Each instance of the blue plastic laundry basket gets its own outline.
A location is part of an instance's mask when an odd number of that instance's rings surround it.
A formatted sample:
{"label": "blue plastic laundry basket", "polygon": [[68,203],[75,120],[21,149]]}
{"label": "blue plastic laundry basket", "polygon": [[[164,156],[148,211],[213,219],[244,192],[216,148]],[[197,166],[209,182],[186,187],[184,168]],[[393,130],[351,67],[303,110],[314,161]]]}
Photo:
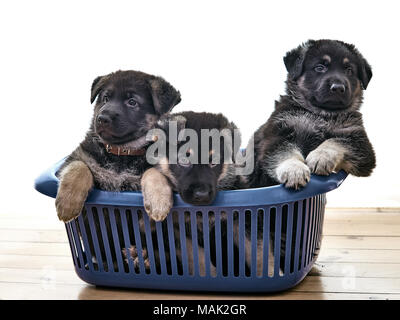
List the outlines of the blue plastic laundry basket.
{"label": "blue plastic laundry basket", "polygon": [[[347,176],[344,170],[326,177],[313,175],[307,186],[299,191],[290,190],[281,185],[263,188],[226,191],[219,191],[212,206],[194,206],[186,204],[178,195],[174,194],[174,206],[164,222],[155,222],[150,220],[144,210],[142,194],[138,192],[109,192],[98,190],[91,190],[80,217],[65,224],[76,272],[81,279],[91,284],[105,286],[157,289],[247,292],[268,292],[285,290],[296,285],[307,275],[317,257],[320,246],[326,198],[325,193],[338,187]],[[57,171],[64,161],[60,161],[35,180],[35,188],[40,192],[55,199],[58,186]],[[134,244],[137,255],[135,259],[128,255],[128,260],[122,253],[123,248],[129,248]],[[210,221],[215,221],[211,228]]]}

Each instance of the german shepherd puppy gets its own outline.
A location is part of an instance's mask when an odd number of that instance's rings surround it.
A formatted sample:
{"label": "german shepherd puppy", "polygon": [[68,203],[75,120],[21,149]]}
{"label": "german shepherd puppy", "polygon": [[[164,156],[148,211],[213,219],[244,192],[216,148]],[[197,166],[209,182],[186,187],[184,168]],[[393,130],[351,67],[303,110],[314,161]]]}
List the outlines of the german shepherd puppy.
{"label": "german shepherd puppy", "polygon": [[[196,206],[211,205],[215,198],[218,190],[228,190],[243,188],[245,183],[242,177],[236,174],[234,160],[235,150],[234,146],[240,146],[240,135],[233,133],[238,128],[222,114],[187,112],[173,114],[158,123],[158,127],[166,133],[167,143],[165,156],[159,157],[159,162],[143,176],[143,192],[154,189],[154,185],[158,184],[158,190],[169,188],[179,194],[184,202]],[[215,273],[216,254],[215,249],[215,222],[214,217],[209,215],[211,260],[213,264],[211,272]],[[214,146],[210,138],[206,151],[202,146],[205,141],[201,139],[203,130],[215,130],[222,135],[218,138],[220,143]],[[200,258],[204,253],[203,232],[202,219],[198,217],[197,223],[198,245]],[[178,138],[182,129],[191,129],[198,138],[194,145],[189,146],[188,142],[192,136],[188,135],[183,139]],[[159,180],[150,176],[156,169],[168,179],[168,184],[162,185]],[[188,252],[193,252],[191,234],[186,233],[186,244]],[[176,124],[178,136],[173,140],[170,135],[171,131],[169,127],[171,123]],[[157,203],[159,198],[164,199],[160,192],[149,191],[152,197],[152,202]],[[134,261],[138,262],[136,249],[133,245],[129,251]],[[177,161],[172,161],[170,145],[177,150]],[[222,213],[221,230],[226,230],[226,214]],[[175,237],[179,239],[179,227],[176,222],[174,226]],[[190,219],[186,218],[186,230],[191,230]],[[178,240],[177,249],[178,260],[181,253],[180,243]],[[150,266],[145,249],[144,251],[145,265]],[[219,161],[214,163],[213,158],[214,154],[219,154]],[[205,150],[207,162],[202,161],[202,154]],[[157,243],[156,235],[153,231],[153,243]],[[193,261],[189,261],[189,268],[192,272]],[[164,232],[167,233],[167,224],[163,223]],[[224,159],[231,159],[231,163],[224,163]],[[226,245],[221,249],[226,253]],[[199,258],[200,263],[204,263],[204,259]],[[227,258],[223,266],[227,267]],[[178,261],[178,270],[182,263]],[[232,139],[226,138],[226,135],[230,135]],[[156,252],[155,260],[159,259]],[[199,268],[204,270],[204,265]],[[179,156],[180,152],[184,157]]]}
{"label": "german shepherd puppy", "polygon": [[[145,155],[150,142],[146,140],[146,133],[155,126],[158,120],[180,102],[180,94],[175,88],[162,78],[137,71],[118,71],[104,76],[97,77],[93,82],[91,89],[91,104],[97,99],[90,128],[83,142],[67,158],[58,173],[60,181],[56,202],[56,208],[59,219],[66,222],[75,218],[79,215],[90,190],[94,187],[109,191],[140,190],[142,174],[152,166],[147,163]],[[162,219],[158,213],[168,211],[172,205],[172,194],[150,207],[149,216],[156,220]],[[161,174],[157,177],[161,181],[166,178]]]}
{"label": "german shepherd puppy", "polygon": [[250,187],[262,187],[282,183],[287,187],[297,189],[306,185],[310,178],[310,174],[326,175],[342,169],[355,176],[369,176],[375,166],[375,154],[364,128],[361,114],[359,110],[363,100],[363,92],[367,87],[372,75],[371,67],[354,45],[334,40],[311,40],[288,52],[283,59],[288,72],[286,94],[276,102],[275,110],[266,123],[255,132],[254,145],[255,169],[249,180]]}
{"label": "german shepherd puppy", "polygon": [[[372,76],[371,67],[354,45],[334,40],[311,40],[288,52],[283,59],[288,73],[286,94],[276,101],[275,110],[266,123],[254,133],[254,151],[255,169],[249,178],[249,187],[261,187],[282,184],[289,188],[299,189],[307,184],[311,174],[326,175],[342,169],[355,176],[369,176],[374,168],[376,163],[374,150],[367,136],[359,110],[363,100],[363,92],[367,87]],[[281,242],[281,267],[282,269],[285,253],[285,242]],[[282,221],[283,227],[288,223],[284,215]],[[281,238],[286,239],[284,232]]]}

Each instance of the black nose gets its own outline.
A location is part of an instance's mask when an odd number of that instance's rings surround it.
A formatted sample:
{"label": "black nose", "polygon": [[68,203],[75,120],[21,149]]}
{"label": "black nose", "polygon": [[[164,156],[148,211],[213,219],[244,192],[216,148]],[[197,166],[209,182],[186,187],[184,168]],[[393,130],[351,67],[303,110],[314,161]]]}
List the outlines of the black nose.
{"label": "black nose", "polygon": [[111,117],[107,115],[102,114],[98,116],[97,119],[98,124],[102,124],[105,125],[110,124],[112,120],[111,121]]}
{"label": "black nose", "polygon": [[192,193],[192,198],[197,202],[202,202],[207,203],[211,200],[212,192],[211,188],[209,186],[205,185],[201,185],[194,187]]}
{"label": "black nose", "polygon": [[343,84],[337,83],[333,83],[330,88],[330,90],[332,93],[343,94],[345,93],[345,86]]}

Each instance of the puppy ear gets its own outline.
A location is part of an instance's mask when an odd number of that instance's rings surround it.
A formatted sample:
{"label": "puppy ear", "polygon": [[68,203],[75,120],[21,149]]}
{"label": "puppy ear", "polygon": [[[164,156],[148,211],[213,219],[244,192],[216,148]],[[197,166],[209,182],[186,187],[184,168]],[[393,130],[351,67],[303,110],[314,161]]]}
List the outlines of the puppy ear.
{"label": "puppy ear", "polygon": [[303,66],[306,54],[307,51],[309,46],[313,43],[313,40],[309,40],[307,43],[303,44],[292,50],[286,53],[285,57],[283,58],[285,66],[289,74],[289,77],[294,81],[298,79],[302,73],[303,69]]}
{"label": "puppy ear", "polygon": [[342,42],[347,48],[351,52],[355,55],[357,59],[358,77],[362,84],[364,90],[365,89],[366,89],[372,77],[372,71],[371,67],[367,61],[353,44],[346,43]]}
{"label": "puppy ear", "polygon": [[168,112],[177,104],[181,101],[181,97],[179,92],[170,84],[161,77],[156,77],[149,81],[150,84],[154,107],[156,112],[160,115],[164,114]]}
{"label": "puppy ear", "polygon": [[95,78],[92,84],[91,89],[91,97],[90,102],[93,103],[103,87],[105,83],[108,78],[108,76],[100,76],[96,78]]}
{"label": "puppy ear", "polygon": [[365,60],[367,59],[362,58],[360,62],[358,73],[358,76],[362,84],[364,90],[366,89],[372,77],[372,71],[371,67],[367,61]]}

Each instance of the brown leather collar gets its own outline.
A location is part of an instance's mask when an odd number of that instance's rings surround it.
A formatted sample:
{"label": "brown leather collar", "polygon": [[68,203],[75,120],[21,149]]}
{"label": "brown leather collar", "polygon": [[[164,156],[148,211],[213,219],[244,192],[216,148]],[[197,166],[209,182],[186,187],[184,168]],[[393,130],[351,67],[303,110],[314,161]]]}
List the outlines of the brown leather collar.
{"label": "brown leather collar", "polygon": [[145,154],[146,153],[146,149],[145,148],[135,149],[127,147],[118,146],[107,144],[103,145],[105,146],[107,152],[119,156],[140,156]]}

